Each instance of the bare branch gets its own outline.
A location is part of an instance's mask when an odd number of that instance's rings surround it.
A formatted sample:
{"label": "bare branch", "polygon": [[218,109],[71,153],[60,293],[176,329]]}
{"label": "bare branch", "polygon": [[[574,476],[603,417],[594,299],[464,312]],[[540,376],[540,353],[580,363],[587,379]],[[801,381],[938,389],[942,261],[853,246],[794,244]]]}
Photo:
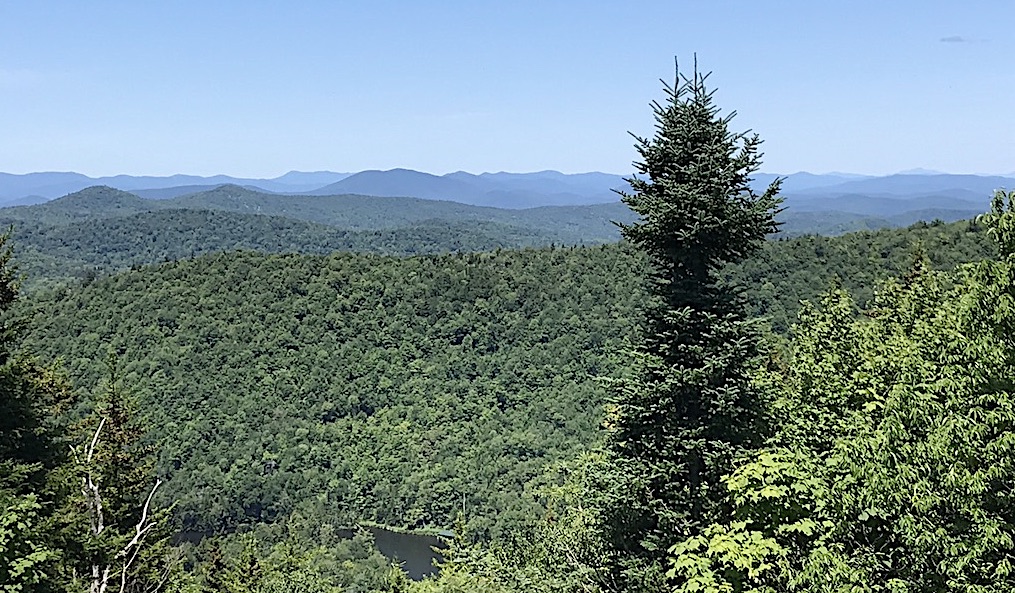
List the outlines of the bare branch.
{"label": "bare branch", "polygon": [[105,593],[108,586],[109,575],[111,567],[107,566],[102,569],[100,575],[100,566],[96,565],[92,566],[93,579],[90,588],[90,593]]}
{"label": "bare branch", "polygon": [[168,581],[172,573],[173,565],[168,563],[165,568],[159,581],[147,589],[145,593],[155,593],[158,591],[162,590]]}
{"label": "bare branch", "polygon": [[159,486],[163,483],[161,479],[157,479],[149,494],[143,507],[141,517],[135,527],[135,536],[117,553],[116,558],[127,558],[128,554],[131,556],[125,561],[120,572],[121,580],[119,592],[125,593],[127,575],[130,567],[134,562],[138,556],[141,549],[141,544],[148,532],[156,526],[156,523],[150,519],[149,514],[152,500],[155,493]]}
{"label": "bare branch", "polygon": [[83,484],[82,491],[92,512],[91,522],[92,534],[98,536],[104,529],[104,516],[100,492],[98,483],[93,482],[90,469],[82,480]]}
{"label": "bare branch", "polygon": [[94,452],[96,446],[102,429],[106,421],[106,418],[101,418],[100,422],[96,430],[92,440],[90,444],[86,450],[86,463],[90,463],[92,459]]}
{"label": "bare branch", "polygon": [[[159,523],[152,515],[152,504],[155,493],[164,482],[157,478],[142,507],[140,517],[134,528],[134,535],[108,562],[102,562],[92,565],[92,581],[89,589],[90,593],[107,593],[110,577],[115,565],[119,562],[119,593],[126,593],[130,569],[138,558],[142,549],[146,537]],[[82,491],[89,511],[92,536],[98,536],[105,530],[101,485],[96,479],[92,466],[95,454],[106,419],[102,418],[90,442],[82,451],[72,447],[72,452],[76,461],[83,466]],[[159,582],[154,584],[149,593],[161,590],[169,578],[168,566]],[[80,459],[83,453],[84,460]]]}
{"label": "bare branch", "polygon": [[119,557],[125,556],[128,550],[132,547],[140,543],[144,533],[151,529],[156,523],[150,522],[148,516],[152,499],[158,487],[163,483],[161,479],[157,479],[147,498],[142,510],[142,514],[141,518],[135,527],[136,532],[134,538],[129,542],[124,547],[117,555]]}

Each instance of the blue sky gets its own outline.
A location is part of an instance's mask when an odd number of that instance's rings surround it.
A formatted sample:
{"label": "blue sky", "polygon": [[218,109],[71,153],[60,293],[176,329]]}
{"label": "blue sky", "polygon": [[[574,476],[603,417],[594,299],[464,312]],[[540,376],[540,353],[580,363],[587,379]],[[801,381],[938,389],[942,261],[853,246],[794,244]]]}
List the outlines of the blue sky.
{"label": "blue sky", "polygon": [[757,131],[764,138],[765,170],[885,174],[919,167],[958,173],[1012,173],[1015,169],[1015,5],[1012,0],[836,2],[811,1],[503,2],[469,1],[196,2],[0,1],[0,172],[72,170],[92,175],[180,173],[272,177],[293,169],[349,171],[403,167],[436,173],[540,170],[629,172],[635,155],[628,132],[652,134],[649,102],[662,97],[659,78],[672,78],[674,55],[689,67],[695,51],[702,69],[711,70],[718,106],[739,112],[733,127]]}

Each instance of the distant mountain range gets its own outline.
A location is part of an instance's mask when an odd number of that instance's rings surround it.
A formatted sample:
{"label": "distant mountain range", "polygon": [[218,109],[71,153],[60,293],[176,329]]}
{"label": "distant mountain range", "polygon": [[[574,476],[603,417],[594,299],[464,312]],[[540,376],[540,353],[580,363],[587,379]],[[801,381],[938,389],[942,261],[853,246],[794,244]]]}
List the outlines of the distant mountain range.
{"label": "distant mountain range", "polygon": [[[294,171],[273,179],[244,179],[225,176],[114,177],[92,178],[76,173],[36,173],[17,175],[0,173],[0,206],[40,204],[40,209],[24,211],[27,217],[48,216],[50,200],[98,185],[131,192],[134,203],[128,210],[138,213],[166,209],[222,210],[284,217],[348,230],[390,228],[432,220],[509,225],[534,232],[524,244],[540,240],[573,243],[609,241],[619,236],[611,221],[627,222],[635,218],[620,202],[616,190],[629,189],[622,176],[603,173],[565,174],[554,171],[527,173],[452,173],[440,176],[406,169],[352,173]],[[783,234],[839,234],[847,231],[903,226],[922,220],[953,221],[972,217],[985,211],[994,188],[1015,187],[1015,177],[954,175],[916,169],[905,174],[877,177],[841,173],[818,175],[803,172],[790,175],[758,174],[755,183],[759,190],[778,177],[783,179],[782,192],[785,198]],[[92,203],[83,212],[87,217],[102,216],[109,204]],[[540,207],[572,206],[573,211],[540,211]],[[19,208],[6,208],[0,211],[8,220]],[[66,213],[65,205],[55,209]]]}
{"label": "distant mountain range", "polygon": [[545,206],[581,205],[616,202],[620,199],[614,189],[627,189],[628,185],[621,176],[601,173],[567,174],[551,171],[522,174],[500,173],[486,173],[478,175],[462,172],[438,176],[405,169],[396,169],[387,171],[366,171],[355,174],[311,192],[312,195],[355,194],[388,197],[412,197],[455,201],[472,205],[505,208],[527,208]]}
{"label": "distant mountain range", "polygon": [[[602,204],[619,201],[616,191],[629,189],[622,176],[604,173],[565,174],[554,171],[527,173],[452,173],[440,176],[406,169],[375,170],[352,173],[294,171],[272,179],[237,178],[223,175],[207,177],[180,175],[162,177],[121,175],[110,177],[92,178],[76,173],[34,173],[19,175],[0,173],[0,206],[26,205],[43,202],[93,186],[107,186],[133,193],[143,198],[161,200],[207,191],[223,185],[233,185],[264,193],[318,196],[350,194],[383,197],[406,197],[457,202],[470,205],[514,209],[549,206]],[[954,175],[922,170],[913,170],[905,174],[875,177],[839,173],[819,175],[803,172],[788,175],[758,174],[755,182],[759,190],[777,177],[784,178],[782,189],[788,209],[803,212],[839,212],[863,216],[897,215],[906,212],[932,209],[965,214],[984,209],[993,190],[1000,187],[1015,187],[1015,177],[995,176]]]}
{"label": "distant mountain range", "polygon": [[[155,176],[136,176],[122,175],[95,178],[72,172],[41,172],[18,175],[0,172],[0,205],[11,205],[42,202],[95,186],[109,186],[125,191],[148,193],[155,199],[202,191],[194,188],[210,188],[225,184],[231,184],[255,187],[260,190],[278,193],[299,193],[313,190],[348,177],[350,173],[322,172],[304,172],[293,171],[272,179],[259,179],[239,178],[223,175],[206,177],[189,175]],[[156,190],[162,190],[163,194],[152,193]]]}
{"label": "distant mountain range", "polygon": [[[562,245],[606,243],[620,239],[618,223],[630,223],[638,219],[610,189],[626,185],[620,176],[597,173],[570,175],[549,171],[525,174],[498,173],[477,175],[461,172],[438,176],[408,170],[364,171],[353,175],[330,173],[291,173],[271,181],[277,187],[289,183],[289,187],[331,181],[306,192],[270,192],[251,184],[217,184],[221,177],[108,178],[122,186],[147,185],[129,192],[109,186],[93,186],[51,200],[41,196],[35,205],[13,205],[32,200],[22,195],[0,209],[0,226],[14,225],[16,246],[29,278],[70,278],[205,253],[244,249],[317,253],[341,250],[402,254],[474,251],[555,244]],[[993,188],[1015,186],[1015,178],[935,174],[909,174],[875,178],[801,173],[784,178],[785,211],[781,214],[783,236],[810,234],[833,235],[851,231],[904,226],[920,221],[968,219],[987,210]],[[57,187],[94,181],[78,174],[0,175],[0,191],[31,191],[37,197]],[[758,175],[759,189],[777,176]]]}
{"label": "distant mountain range", "polygon": [[236,178],[222,175],[207,177],[180,175],[164,177],[143,177],[121,176],[92,178],[76,173],[33,173],[22,175],[0,173],[0,205],[26,205],[43,202],[93,186],[106,186],[130,192],[147,199],[167,199],[208,190],[223,185],[234,185],[257,191],[290,195],[328,195],[351,194],[385,197],[407,197],[453,201],[471,205],[518,209],[532,207],[562,205],[583,205],[618,201],[618,195],[611,189],[628,187],[621,176],[602,173],[567,174],[551,171],[521,174],[505,173],[486,173],[478,175],[460,172],[440,176],[404,169],[386,171],[365,171],[353,174],[328,172],[291,172],[273,179]]}

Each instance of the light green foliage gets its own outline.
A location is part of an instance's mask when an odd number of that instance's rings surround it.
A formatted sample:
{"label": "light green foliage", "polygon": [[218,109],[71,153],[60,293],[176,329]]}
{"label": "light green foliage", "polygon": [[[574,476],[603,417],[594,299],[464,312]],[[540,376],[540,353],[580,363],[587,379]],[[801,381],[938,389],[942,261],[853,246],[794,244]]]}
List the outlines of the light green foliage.
{"label": "light green foliage", "polygon": [[442,552],[445,560],[439,564],[440,571],[438,575],[413,584],[409,588],[410,593],[469,593],[473,592],[496,593],[515,593],[504,581],[505,577],[513,580],[514,576],[511,570],[506,568],[498,557],[487,549],[475,543],[468,541],[460,523],[455,537],[447,540],[447,546]]}
{"label": "light green foliage", "polygon": [[42,508],[34,495],[18,496],[0,489],[0,593],[20,593],[32,590],[46,579],[45,565],[52,563],[58,556],[57,552],[41,541],[39,512]]}
{"label": "light green foliage", "polygon": [[699,591],[713,593],[766,593],[784,590],[781,584],[793,579],[793,568],[800,566],[799,550],[820,546],[827,532],[834,526],[825,507],[829,489],[806,458],[784,450],[760,452],[752,461],[741,465],[724,480],[733,505],[733,522],[711,524],[700,534],[686,539],[671,547],[672,565],[668,575],[676,584],[674,591],[685,593]]}
{"label": "light green foliage", "polygon": [[[1011,486],[1015,481],[1015,345],[1015,258],[1013,254],[1011,194],[998,194],[993,212],[982,220],[1001,247],[1001,259],[963,266],[947,278],[929,269],[926,259],[918,258],[907,276],[883,286],[863,319],[852,317],[853,303],[842,291],[829,295],[821,309],[806,309],[796,330],[792,357],[781,369],[762,377],[762,382],[782,389],[776,412],[781,415],[780,429],[773,439],[774,452],[757,455],[726,482],[744,525],[710,525],[711,541],[689,541],[673,550],[678,573],[710,576],[728,591],[752,590],[746,585],[806,591],[1000,592],[1015,589],[1015,501]],[[760,469],[780,456],[794,463],[775,472],[782,482],[767,484]],[[715,548],[731,530],[737,533],[726,549]],[[757,570],[767,559],[778,559],[771,569]],[[750,474],[760,487],[743,490]],[[793,504],[771,506],[784,498]]]}
{"label": "light green foliage", "polygon": [[415,593],[478,591],[525,593],[596,593],[617,589],[605,561],[611,552],[600,532],[602,499],[616,477],[610,475],[610,466],[602,453],[589,453],[569,463],[558,464],[547,471],[537,495],[543,500],[547,511],[539,520],[513,531],[510,536],[487,544],[470,543],[462,531],[443,552],[445,559],[438,577],[414,585],[411,591]]}
{"label": "light green foliage", "polygon": [[1015,219],[1012,215],[1013,208],[1015,208],[1015,190],[1007,191],[997,189],[992,200],[992,211],[978,218],[980,222],[988,227],[988,234],[992,236],[1000,248],[1003,256],[1011,256],[1015,251]]}
{"label": "light green foliage", "polygon": [[771,593],[777,590],[763,585],[765,574],[771,572],[779,561],[782,550],[777,542],[758,531],[750,530],[745,522],[735,522],[727,526],[711,525],[699,534],[671,547],[669,551],[675,555],[673,566],[666,576],[677,579],[678,585],[674,590],[681,592],[731,593],[735,592],[754,593]]}

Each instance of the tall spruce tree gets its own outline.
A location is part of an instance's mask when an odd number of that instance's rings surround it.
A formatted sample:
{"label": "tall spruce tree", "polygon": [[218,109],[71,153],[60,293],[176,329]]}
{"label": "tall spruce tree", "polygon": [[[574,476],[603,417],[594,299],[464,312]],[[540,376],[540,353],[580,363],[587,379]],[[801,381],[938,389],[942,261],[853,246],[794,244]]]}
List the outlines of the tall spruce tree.
{"label": "tall spruce tree", "polygon": [[646,306],[643,340],[634,353],[638,361],[634,376],[620,382],[608,421],[608,446],[617,474],[617,488],[604,514],[605,528],[625,590],[656,590],[662,585],[666,548],[722,515],[723,490],[720,479],[731,471],[733,460],[743,451],[757,446],[763,439],[762,406],[748,376],[758,351],[759,338],[746,318],[737,288],[722,284],[717,273],[724,265],[742,260],[759,248],[767,235],[777,230],[779,179],[758,195],[749,184],[760,165],[759,138],[756,134],[730,132],[729,125],[734,113],[722,117],[705,85],[708,74],[699,74],[696,63],[692,77],[677,74],[673,87],[664,82],[666,101],[652,104],[656,122],[656,135],[650,139],[634,136],[641,161],[636,163],[630,193],[621,193],[624,202],[642,217],[639,223],[622,226],[622,236],[645,252],[651,263],[651,301]]}

